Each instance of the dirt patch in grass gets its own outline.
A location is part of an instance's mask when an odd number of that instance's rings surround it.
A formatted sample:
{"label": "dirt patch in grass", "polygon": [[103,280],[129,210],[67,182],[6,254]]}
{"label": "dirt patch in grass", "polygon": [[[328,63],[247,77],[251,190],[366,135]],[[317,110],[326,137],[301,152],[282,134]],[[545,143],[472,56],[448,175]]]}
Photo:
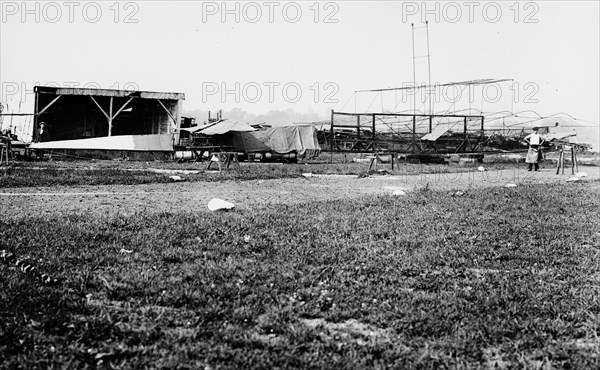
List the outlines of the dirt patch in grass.
{"label": "dirt patch in grass", "polygon": [[355,319],[349,319],[342,322],[328,322],[327,320],[320,318],[316,318],[312,319],[301,319],[300,321],[309,328],[318,331],[325,340],[338,340],[355,342],[360,345],[366,345],[369,340],[390,342],[390,334],[388,330],[375,327],[374,326],[362,323]]}

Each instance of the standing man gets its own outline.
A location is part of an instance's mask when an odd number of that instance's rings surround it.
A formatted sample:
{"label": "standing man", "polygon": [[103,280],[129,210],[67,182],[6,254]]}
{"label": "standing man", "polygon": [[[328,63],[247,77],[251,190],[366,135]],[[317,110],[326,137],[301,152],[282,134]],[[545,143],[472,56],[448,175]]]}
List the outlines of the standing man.
{"label": "standing man", "polygon": [[538,133],[538,127],[533,127],[533,132],[525,137],[524,141],[528,144],[529,148],[525,162],[529,164],[528,171],[532,171],[533,164],[535,166],[535,171],[539,171],[539,162],[541,155],[541,146],[544,141],[542,137]]}
{"label": "standing man", "polygon": [[39,128],[35,142],[44,142],[49,141],[50,138],[48,130],[44,121],[39,124]]}
{"label": "standing man", "polygon": [[[47,128],[45,122],[41,122],[39,125],[39,128],[35,139],[34,142],[43,142],[50,141],[50,136]],[[36,157],[41,160],[44,156],[44,151],[42,150],[36,150]]]}

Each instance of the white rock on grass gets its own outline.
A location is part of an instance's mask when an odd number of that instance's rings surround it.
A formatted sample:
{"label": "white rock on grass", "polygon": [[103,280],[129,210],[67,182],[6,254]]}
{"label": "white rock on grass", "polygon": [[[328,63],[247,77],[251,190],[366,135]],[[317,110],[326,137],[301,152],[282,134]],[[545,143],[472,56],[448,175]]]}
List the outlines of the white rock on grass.
{"label": "white rock on grass", "polygon": [[313,174],[311,173],[302,173],[302,176],[306,178],[309,178],[313,176]]}
{"label": "white rock on grass", "polygon": [[394,196],[402,196],[406,195],[406,192],[402,190],[398,189],[399,190],[395,190],[392,194]]}
{"label": "white rock on grass", "polygon": [[235,206],[234,204],[217,198],[214,198],[209,201],[207,207],[208,205],[209,210],[214,211],[212,212],[219,211],[224,211],[233,209]]}
{"label": "white rock on grass", "polygon": [[169,178],[176,182],[183,181],[185,180],[182,177],[175,175],[172,176],[169,176]]}
{"label": "white rock on grass", "polygon": [[581,178],[586,177],[589,175],[585,172],[577,172],[579,173],[575,174],[576,177]]}
{"label": "white rock on grass", "polygon": [[481,166],[480,166],[476,169],[480,172],[484,172],[486,171],[485,167]]}
{"label": "white rock on grass", "polygon": [[513,183],[509,183],[505,185],[505,187],[510,188],[518,187],[517,186],[517,185]]}
{"label": "white rock on grass", "polygon": [[566,182],[576,182],[580,180],[580,178],[575,176],[576,177],[572,177],[566,180]]}

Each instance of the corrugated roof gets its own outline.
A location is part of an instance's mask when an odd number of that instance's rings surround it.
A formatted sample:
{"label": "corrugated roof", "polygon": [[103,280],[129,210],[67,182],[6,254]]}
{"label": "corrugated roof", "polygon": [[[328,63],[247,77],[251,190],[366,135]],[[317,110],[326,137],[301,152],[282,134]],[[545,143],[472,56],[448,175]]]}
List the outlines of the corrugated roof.
{"label": "corrugated roof", "polygon": [[159,92],[141,91],[106,89],[80,88],[68,88],[44,86],[34,86],[34,92],[37,93],[59,95],[74,95],[97,96],[128,97],[133,97],[145,99],[185,100],[185,94],[181,93]]}

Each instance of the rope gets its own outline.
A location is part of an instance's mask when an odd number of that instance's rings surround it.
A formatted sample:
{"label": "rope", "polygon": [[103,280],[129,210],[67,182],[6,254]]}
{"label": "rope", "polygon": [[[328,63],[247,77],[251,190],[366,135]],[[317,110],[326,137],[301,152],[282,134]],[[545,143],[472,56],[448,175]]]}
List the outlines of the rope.
{"label": "rope", "polygon": [[353,97],[354,96],[357,94],[355,93],[353,94],[352,94],[340,109],[340,111],[344,111],[344,109],[349,102]]}
{"label": "rope", "polygon": [[370,111],[369,110],[377,98],[379,94],[376,94],[375,96],[367,108],[366,111]]}

